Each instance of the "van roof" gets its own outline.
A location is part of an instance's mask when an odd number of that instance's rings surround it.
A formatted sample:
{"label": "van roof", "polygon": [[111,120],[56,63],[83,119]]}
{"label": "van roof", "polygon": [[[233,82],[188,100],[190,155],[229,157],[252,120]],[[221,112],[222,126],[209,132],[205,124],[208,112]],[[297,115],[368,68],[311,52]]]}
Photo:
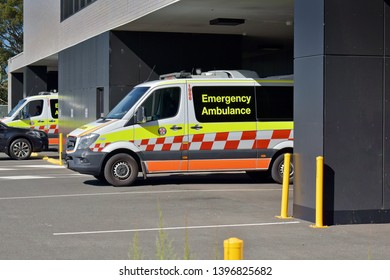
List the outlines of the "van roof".
{"label": "van roof", "polygon": [[211,71],[201,73],[193,74],[187,72],[182,71],[180,72],[175,72],[167,74],[161,75],[159,80],[147,81],[141,84],[137,85],[137,87],[147,86],[148,87],[153,87],[159,84],[164,83],[174,83],[178,84],[185,83],[188,81],[195,80],[213,81],[214,80],[219,82],[222,81],[236,80],[239,81],[256,81],[260,83],[262,82],[275,84],[288,82],[293,81],[293,75],[288,75],[272,76],[261,78],[258,75],[255,71],[247,70],[215,70]]}
{"label": "van roof", "polygon": [[40,91],[42,92],[40,92],[37,94],[27,96],[28,98],[35,97],[47,96],[51,96],[55,97],[58,96],[58,92]]}
{"label": "van roof", "polygon": [[258,74],[254,71],[248,70],[215,70],[206,72],[202,72],[198,69],[195,74],[193,74],[189,72],[183,72],[185,71],[171,73],[162,75],[160,75],[160,80],[175,79],[183,79],[202,78],[206,79],[225,78],[233,79],[242,78],[250,78],[255,79],[259,78]]}

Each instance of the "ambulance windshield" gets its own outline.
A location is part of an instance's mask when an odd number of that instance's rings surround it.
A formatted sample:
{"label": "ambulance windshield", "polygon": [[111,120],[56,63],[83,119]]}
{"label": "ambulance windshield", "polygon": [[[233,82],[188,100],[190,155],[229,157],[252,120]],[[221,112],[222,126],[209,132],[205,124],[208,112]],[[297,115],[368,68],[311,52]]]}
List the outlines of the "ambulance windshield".
{"label": "ambulance windshield", "polygon": [[21,99],[23,100],[20,100],[16,106],[10,111],[6,117],[11,117],[15,112],[19,110],[20,106],[21,108],[22,106],[26,101],[26,99]]}
{"label": "ambulance windshield", "polygon": [[105,118],[108,119],[121,119],[134,105],[143,95],[149,88],[150,87],[136,87],[117,104],[113,109]]}

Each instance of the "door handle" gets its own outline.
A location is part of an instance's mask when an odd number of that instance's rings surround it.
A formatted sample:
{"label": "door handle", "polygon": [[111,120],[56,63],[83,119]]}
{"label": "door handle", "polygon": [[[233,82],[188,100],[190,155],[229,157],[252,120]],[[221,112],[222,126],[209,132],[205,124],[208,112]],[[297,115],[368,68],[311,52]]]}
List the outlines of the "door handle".
{"label": "door handle", "polygon": [[43,123],[45,121],[41,120],[36,121],[39,123]]}
{"label": "door handle", "polygon": [[198,130],[204,128],[198,124],[196,125],[191,127],[191,129],[193,129]]}
{"label": "door handle", "polygon": [[180,130],[183,128],[175,125],[170,128],[170,129],[175,131]]}
{"label": "door handle", "polygon": [[53,120],[48,121],[52,123],[56,121],[52,119]]}

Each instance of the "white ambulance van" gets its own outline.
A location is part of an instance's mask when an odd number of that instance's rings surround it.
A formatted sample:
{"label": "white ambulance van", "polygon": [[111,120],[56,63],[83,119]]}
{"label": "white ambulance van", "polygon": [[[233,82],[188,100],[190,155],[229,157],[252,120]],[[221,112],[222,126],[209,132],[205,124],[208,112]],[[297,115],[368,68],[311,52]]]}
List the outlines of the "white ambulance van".
{"label": "white ambulance van", "polygon": [[58,145],[58,93],[44,92],[40,92],[38,95],[30,96],[20,100],[16,106],[4,117],[0,121],[1,121],[11,127],[31,128],[43,131],[49,136],[49,145]]}
{"label": "white ambulance van", "polygon": [[[131,185],[141,171],[146,179],[147,174],[158,173],[245,171],[251,176],[268,172],[276,182],[282,183],[284,154],[293,152],[293,83],[292,76],[273,77],[262,79],[258,78],[256,72],[237,70],[235,71],[214,71],[193,75],[181,72],[161,76],[160,80],[143,83],[137,86],[105,117],[83,126],[71,132],[67,137],[66,152],[67,168],[86,174],[90,174],[115,186]],[[294,175],[294,169],[291,163],[290,180]]]}

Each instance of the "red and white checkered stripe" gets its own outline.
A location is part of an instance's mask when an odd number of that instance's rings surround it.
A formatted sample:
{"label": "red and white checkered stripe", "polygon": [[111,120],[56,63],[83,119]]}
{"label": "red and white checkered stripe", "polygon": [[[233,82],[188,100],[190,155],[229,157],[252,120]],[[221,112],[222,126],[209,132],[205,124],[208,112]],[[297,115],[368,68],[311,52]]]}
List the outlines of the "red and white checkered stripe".
{"label": "red and white checkered stripe", "polygon": [[[277,145],[277,144],[287,140],[293,140],[293,130],[271,130],[267,131],[255,131],[233,132],[214,133],[190,135],[188,141],[185,136],[155,138],[139,140],[134,141],[134,144],[144,151],[168,151],[191,150],[195,151],[204,150],[227,150],[262,149],[270,149]],[[187,141],[190,144],[186,144]]]}
{"label": "red and white checkered stripe", "polygon": [[58,134],[58,125],[54,124],[49,126],[49,129],[45,129],[45,126],[31,126],[31,128],[39,130],[44,131],[48,134]]}
{"label": "red and white checkered stripe", "polygon": [[[190,150],[194,151],[205,150],[237,150],[260,149],[270,149],[274,147],[278,144],[287,140],[293,140],[293,130],[269,130],[267,131],[255,131],[233,132],[227,132],[203,134],[190,135],[188,141],[185,136],[165,137],[146,139],[131,141],[132,142],[143,151],[169,151]],[[105,143],[101,143],[90,146],[91,151],[98,152],[102,151],[110,142]],[[187,141],[190,144],[186,144]]]}
{"label": "red and white checkered stripe", "polygon": [[58,125],[54,124],[52,125],[50,125],[48,130],[47,131],[48,134],[58,134]]}
{"label": "red and white checkered stripe", "polygon": [[165,137],[148,139],[138,140],[134,141],[134,144],[144,151],[176,151],[183,150],[182,144],[183,142],[184,136],[177,136],[173,137]]}
{"label": "red and white checkered stripe", "polygon": [[91,151],[96,152],[101,152],[104,148],[105,147],[109,145],[110,143],[108,142],[106,143],[101,143],[93,145],[89,147]]}

